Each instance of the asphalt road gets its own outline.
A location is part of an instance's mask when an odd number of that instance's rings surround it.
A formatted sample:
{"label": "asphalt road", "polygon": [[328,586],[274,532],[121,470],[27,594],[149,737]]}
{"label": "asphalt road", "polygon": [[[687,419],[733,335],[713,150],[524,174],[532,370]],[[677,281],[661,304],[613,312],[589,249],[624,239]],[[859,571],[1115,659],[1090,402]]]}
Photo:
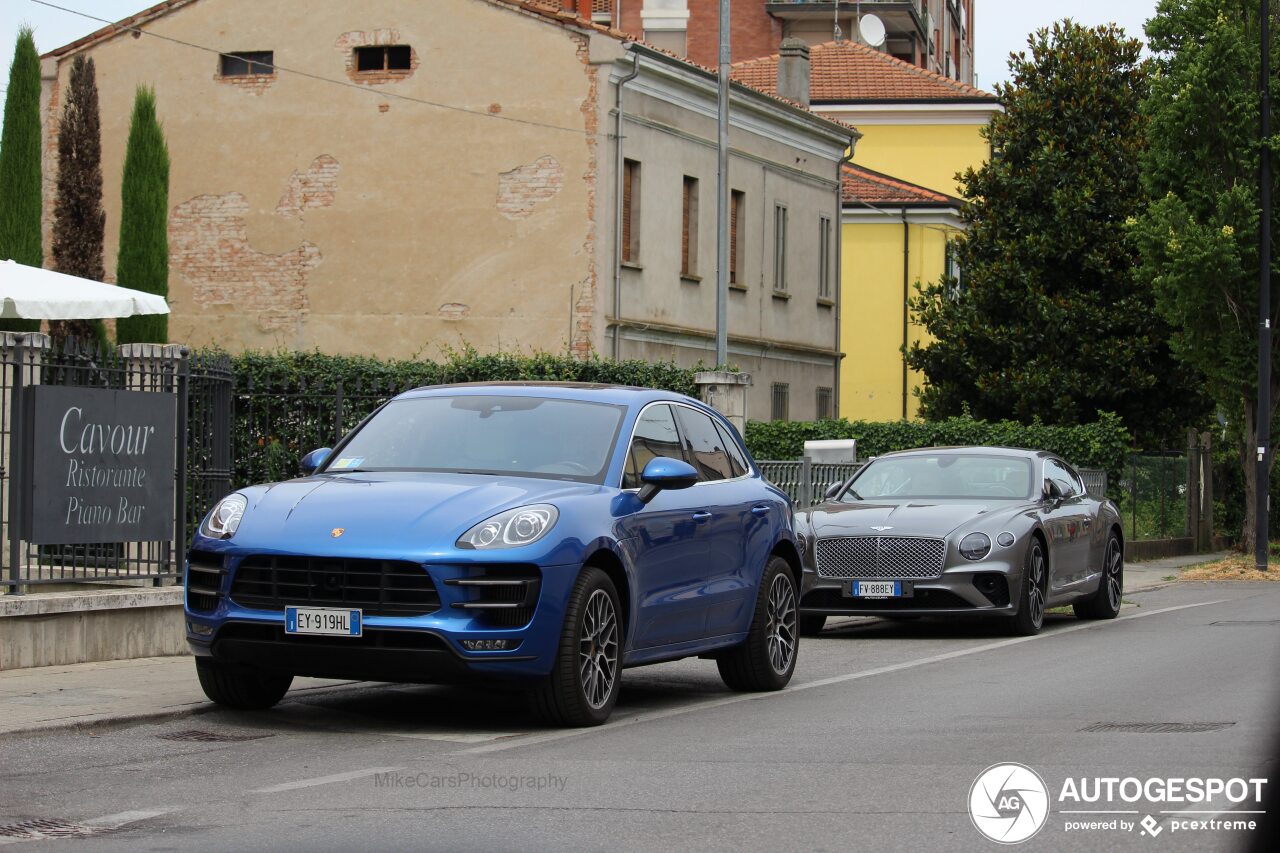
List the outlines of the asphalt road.
{"label": "asphalt road", "polygon": [[[1052,801],[1043,829],[1019,850],[1240,850],[1249,832],[1176,829],[1173,822],[1213,817],[1159,814],[1163,810],[1232,808],[1240,820],[1260,804],[1112,803],[1127,816],[1067,815],[1065,809],[1099,809],[1108,803],[1060,803],[1057,797],[1067,777],[1230,777],[1280,779],[1276,700],[1280,695],[1280,584],[1180,584],[1131,596],[1119,621],[1088,624],[1057,615],[1036,639],[1007,639],[982,623],[852,621],[804,642],[793,686],[781,694],[743,696],[724,690],[712,662],[692,660],[628,671],[613,722],[598,729],[558,731],[531,727],[514,695],[461,688],[371,685],[285,703],[267,714],[215,711],[170,721],[0,739],[0,845],[42,850],[549,850],[996,850],[969,819],[969,791],[980,771],[997,762],[1020,762],[1042,775]],[[89,837],[28,842],[3,837],[4,826],[34,820]],[[1099,723],[1219,723],[1213,730],[1186,732],[1082,731]],[[1065,830],[1068,820],[1139,820],[1151,814],[1156,835],[1133,829]],[[172,739],[174,735],[222,738],[216,741]]]}

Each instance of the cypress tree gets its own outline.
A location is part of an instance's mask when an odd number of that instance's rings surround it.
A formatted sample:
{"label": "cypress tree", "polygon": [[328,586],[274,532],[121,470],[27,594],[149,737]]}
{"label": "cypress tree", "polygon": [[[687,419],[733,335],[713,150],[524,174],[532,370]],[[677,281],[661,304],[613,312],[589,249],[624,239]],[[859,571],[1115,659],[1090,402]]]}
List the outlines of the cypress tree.
{"label": "cypress tree", "polygon": [[[42,202],[41,176],[40,83],[40,64],[31,28],[25,26],[19,30],[10,72],[4,110],[4,127],[0,142],[0,260],[10,259],[39,268],[43,262],[41,224]],[[39,331],[40,321],[21,320],[0,320],[0,331]]]}
{"label": "cypress tree", "polygon": [[[52,239],[53,268],[61,272],[97,281],[104,278],[103,251],[105,216],[102,206],[102,184],[100,123],[94,61],[78,54],[74,59],[70,73],[68,95],[60,123],[58,141],[58,168]],[[51,323],[51,332],[56,340],[70,335],[85,340],[107,341],[105,328],[101,320],[72,320]]]}
{"label": "cypress tree", "polygon": [[[167,147],[156,113],[155,92],[150,87],[140,86],[136,92],[123,170],[120,232],[116,279],[119,285],[165,296],[168,292],[168,256],[167,233],[169,158]],[[167,315],[142,315],[123,319],[117,322],[117,339],[119,343],[168,343]]]}

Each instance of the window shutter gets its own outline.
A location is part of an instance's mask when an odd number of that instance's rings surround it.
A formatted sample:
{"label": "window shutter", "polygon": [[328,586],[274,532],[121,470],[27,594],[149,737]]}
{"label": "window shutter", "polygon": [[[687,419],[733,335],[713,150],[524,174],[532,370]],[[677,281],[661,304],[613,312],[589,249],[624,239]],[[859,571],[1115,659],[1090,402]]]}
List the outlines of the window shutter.
{"label": "window shutter", "polygon": [[735,192],[731,194],[730,217],[729,280],[730,283],[738,283],[737,261],[738,257],[738,229],[739,209],[741,205],[741,195]]}
{"label": "window shutter", "polygon": [[631,253],[632,205],[632,196],[633,166],[629,161],[624,164],[622,210],[622,235],[621,256],[623,260],[628,262],[632,261]]}

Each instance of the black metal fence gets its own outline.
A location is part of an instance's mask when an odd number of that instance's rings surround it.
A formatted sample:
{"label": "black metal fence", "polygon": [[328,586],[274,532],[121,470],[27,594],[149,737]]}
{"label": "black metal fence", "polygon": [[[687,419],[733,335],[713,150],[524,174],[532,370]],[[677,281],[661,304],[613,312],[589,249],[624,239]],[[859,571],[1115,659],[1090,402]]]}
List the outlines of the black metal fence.
{"label": "black metal fence", "polygon": [[1193,535],[1194,516],[1202,502],[1196,500],[1204,487],[1198,474],[1209,460],[1201,458],[1210,451],[1195,446],[1182,450],[1168,450],[1150,451],[1130,456],[1120,488],[1118,504],[1124,519],[1126,538],[1133,540],[1184,538]]}

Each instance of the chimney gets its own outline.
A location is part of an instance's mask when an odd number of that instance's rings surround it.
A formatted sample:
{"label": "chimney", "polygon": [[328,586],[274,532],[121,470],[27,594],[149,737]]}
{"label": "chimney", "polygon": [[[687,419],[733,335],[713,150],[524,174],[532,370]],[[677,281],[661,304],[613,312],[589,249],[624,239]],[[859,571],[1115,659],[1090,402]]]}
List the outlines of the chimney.
{"label": "chimney", "polygon": [[790,37],[783,40],[780,45],[777,78],[777,93],[779,97],[798,103],[806,107],[810,105],[810,52],[807,44],[801,39]]}

